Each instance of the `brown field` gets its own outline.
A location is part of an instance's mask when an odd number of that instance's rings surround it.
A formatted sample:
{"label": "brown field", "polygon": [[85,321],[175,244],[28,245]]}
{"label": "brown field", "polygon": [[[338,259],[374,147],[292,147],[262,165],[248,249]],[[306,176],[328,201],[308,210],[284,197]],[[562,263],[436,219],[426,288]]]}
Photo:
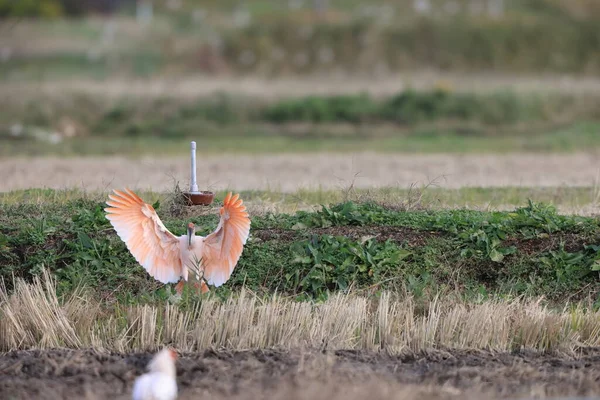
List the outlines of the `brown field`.
{"label": "brown field", "polygon": [[[600,349],[585,349],[575,357],[554,354],[542,355],[525,352],[512,354],[483,351],[433,351],[393,357],[379,352],[298,350],[287,351],[267,350],[241,351],[236,352],[207,350],[202,352],[181,354],[177,364],[180,399],[210,398],[215,399],[329,399],[454,399],[543,398],[561,396],[589,396],[600,393]],[[142,373],[152,354],[148,353],[113,354],[90,350],[12,351],[0,356],[0,390],[3,399],[130,399],[134,378]]]}
{"label": "brown field", "polygon": [[[352,182],[356,188],[373,188],[385,186],[406,188],[413,184],[426,184],[434,181],[437,186],[445,188],[521,186],[526,187],[571,186],[596,186],[600,167],[600,153],[549,154],[465,155],[439,154],[426,155],[365,153],[351,154],[297,154],[251,155],[228,154],[216,155],[198,155],[198,184],[204,190],[218,190],[230,188],[237,190],[274,190],[292,192],[300,189],[336,189],[348,187]],[[89,190],[102,190],[125,187],[160,191],[172,189],[176,179],[184,188],[190,178],[188,152],[184,156],[177,158],[157,158],[145,157],[137,159],[117,156],[109,157],[64,158],[54,157],[30,158],[7,158],[0,160],[0,191],[41,187],[61,189],[78,188]]]}
{"label": "brown field", "polygon": [[242,78],[233,76],[221,77],[178,77],[147,80],[137,79],[99,81],[70,79],[65,81],[5,82],[0,83],[0,93],[10,93],[15,97],[31,94],[50,94],[74,92],[105,96],[151,96],[186,98],[211,95],[219,92],[270,99],[292,96],[368,93],[373,96],[390,96],[408,88],[420,90],[429,89],[439,85],[451,88],[456,91],[470,91],[481,92],[505,89],[526,92],[534,91],[579,94],[600,92],[600,80],[593,77],[577,77],[565,75],[533,76],[521,76],[494,74],[455,74],[433,70],[421,72],[409,72],[387,76],[355,76],[337,75],[303,78],[284,78],[268,79],[253,77]]}

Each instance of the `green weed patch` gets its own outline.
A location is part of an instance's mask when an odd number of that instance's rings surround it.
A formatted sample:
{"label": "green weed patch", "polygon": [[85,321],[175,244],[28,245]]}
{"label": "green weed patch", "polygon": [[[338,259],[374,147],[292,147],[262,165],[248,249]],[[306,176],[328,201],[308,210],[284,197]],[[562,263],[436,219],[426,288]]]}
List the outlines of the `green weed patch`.
{"label": "green weed patch", "polygon": [[[261,293],[279,292],[301,298],[325,298],[331,292],[353,289],[374,293],[381,290],[406,290],[419,295],[459,287],[466,296],[495,293],[508,294],[544,295],[552,299],[566,299],[596,294],[599,288],[598,273],[600,269],[600,228],[596,219],[558,215],[552,206],[530,202],[512,212],[483,212],[463,210],[423,210],[411,211],[393,210],[377,204],[348,202],[321,208],[318,212],[299,212],[293,215],[271,214],[252,218],[251,237],[229,282],[215,291],[225,296],[232,290],[244,286]],[[105,219],[101,203],[80,199],[61,204],[35,205],[2,205],[0,211],[0,274],[9,286],[13,276],[29,279],[47,268],[58,277],[59,289],[69,291],[82,282],[96,288],[103,296],[127,301],[168,295],[169,289],[150,278],[136,262]],[[155,204],[166,226],[176,235],[184,233],[187,221],[173,216]],[[205,235],[217,226],[217,215],[190,218],[201,227],[200,233]]]}

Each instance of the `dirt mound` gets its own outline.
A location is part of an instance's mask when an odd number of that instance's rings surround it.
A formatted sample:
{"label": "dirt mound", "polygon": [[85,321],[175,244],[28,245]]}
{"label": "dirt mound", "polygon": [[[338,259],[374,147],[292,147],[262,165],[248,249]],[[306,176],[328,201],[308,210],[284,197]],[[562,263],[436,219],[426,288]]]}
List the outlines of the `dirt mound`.
{"label": "dirt mound", "polygon": [[[557,355],[491,353],[482,351],[437,351],[419,355],[398,356],[356,351],[323,352],[319,351],[250,351],[244,352],[208,351],[192,354],[182,354],[178,362],[178,381],[181,399],[203,398],[220,399],[230,398],[249,399],[263,398],[326,399],[330,400],[362,398],[381,399],[410,398],[419,399],[474,398],[513,398],[527,396],[587,396],[600,394],[600,349],[590,349],[581,353],[577,358]],[[0,394],[3,399],[129,399],[134,378],[142,373],[152,354],[106,354],[90,350],[53,350],[49,351],[15,351],[0,356]]]}

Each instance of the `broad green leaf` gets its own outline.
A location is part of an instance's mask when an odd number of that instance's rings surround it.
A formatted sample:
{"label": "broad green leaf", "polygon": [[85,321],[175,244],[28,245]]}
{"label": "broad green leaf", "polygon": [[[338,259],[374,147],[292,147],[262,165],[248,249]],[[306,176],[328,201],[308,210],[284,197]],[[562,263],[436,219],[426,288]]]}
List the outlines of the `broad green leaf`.
{"label": "broad green leaf", "polygon": [[297,222],[297,223],[293,225],[291,229],[294,230],[303,230],[307,228],[308,227],[304,224],[300,222]]}
{"label": "broad green leaf", "polygon": [[495,262],[501,262],[505,256],[501,253],[496,249],[492,249],[489,256],[490,256],[490,259]]}

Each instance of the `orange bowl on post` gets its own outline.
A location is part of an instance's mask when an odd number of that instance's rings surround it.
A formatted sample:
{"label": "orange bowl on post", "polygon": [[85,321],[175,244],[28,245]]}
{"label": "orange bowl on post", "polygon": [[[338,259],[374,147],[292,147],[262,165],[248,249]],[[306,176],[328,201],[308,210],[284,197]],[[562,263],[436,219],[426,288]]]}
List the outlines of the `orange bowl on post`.
{"label": "orange bowl on post", "polygon": [[189,192],[184,192],[183,195],[188,205],[188,206],[199,205],[209,205],[213,202],[215,194],[209,191],[202,191],[193,193]]}

